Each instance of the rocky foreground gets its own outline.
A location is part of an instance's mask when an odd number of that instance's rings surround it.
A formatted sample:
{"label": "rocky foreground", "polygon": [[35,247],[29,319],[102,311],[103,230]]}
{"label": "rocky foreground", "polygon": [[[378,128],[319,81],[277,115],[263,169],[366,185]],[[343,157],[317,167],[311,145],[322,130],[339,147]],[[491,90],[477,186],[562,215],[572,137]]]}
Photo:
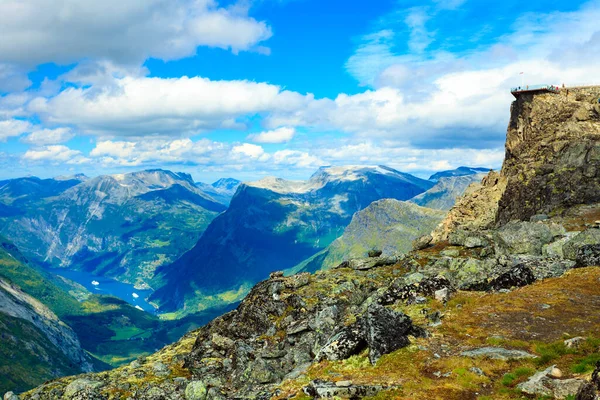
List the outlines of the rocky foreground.
{"label": "rocky foreground", "polygon": [[[583,386],[599,355],[600,313],[592,312],[600,303],[600,231],[589,218],[600,209],[600,205],[581,207],[573,217],[534,217],[535,222],[513,222],[501,228],[478,233],[456,232],[448,241],[404,255],[351,260],[330,271],[286,277],[276,273],[271,278],[258,284],[236,309],[151,356],[111,371],[56,380],[20,396],[24,399],[162,399],[341,398],[416,399],[521,398],[522,393],[560,398],[575,394]],[[582,230],[566,230],[568,223]]]}
{"label": "rocky foreground", "polygon": [[507,139],[507,157],[501,173],[490,173],[461,199],[434,233],[416,240],[412,253],[385,256],[373,251],[372,257],[345,261],[336,268],[311,275],[307,273],[286,277],[279,272],[255,286],[238,308],[149,357],[111,371],[59,379],[19,396],[23,399],[306,399],[318,398],[377,399],[500,399],[547,398],[590,400],[599,398],[600,324],[600,218],[600,109],[600,88],[580,88],[561,94],[523,95],[513,104]]}

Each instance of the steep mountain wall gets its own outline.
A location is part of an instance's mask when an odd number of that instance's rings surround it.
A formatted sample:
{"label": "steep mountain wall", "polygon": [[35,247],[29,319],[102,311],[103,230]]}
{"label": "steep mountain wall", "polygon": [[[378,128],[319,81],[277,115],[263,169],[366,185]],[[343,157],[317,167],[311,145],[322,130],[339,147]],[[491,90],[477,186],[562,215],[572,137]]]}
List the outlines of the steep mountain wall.
{"label": "steep mountain wall", "polygon": [[505,160],[500,174],[490,173],[481,184],[472,186],[451,210],[447,217],[432,234],[436,241],[446,240],[449,232],[460,229],[465,230],[485,229],[497,225],[503,225],[511,220],[527,220],[535,214],[560,213],[564,208],[579,204],[600,202],[600,87],[565,88],[558,94],[522,94],[512,103],[510,120],[507,132]]}

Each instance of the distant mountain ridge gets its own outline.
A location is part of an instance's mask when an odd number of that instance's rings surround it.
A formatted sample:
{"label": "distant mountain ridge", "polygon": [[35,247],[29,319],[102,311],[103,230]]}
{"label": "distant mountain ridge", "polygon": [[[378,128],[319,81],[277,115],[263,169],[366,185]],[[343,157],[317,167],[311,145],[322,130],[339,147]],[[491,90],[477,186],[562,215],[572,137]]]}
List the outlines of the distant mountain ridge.
{"label": "distant mountain ridge", "polygon": [[231,200],[237,189],[242,182],[238,180],[233,178],[222,178],[211,184],[208,184],[200,182],[196,182],[196,186],[199,188],[205,193],[209,195],[220,203],[228,206]]}
{"label": "distant mountain ridge", "polygon": [[430,176],[429,180],[435,182],[439,181],[440,178],[447,177],[465,176],[469,175],[473,175],[481,173],[488,173],[490,170],[490,168],[470,167],[462,166],[453,170],[441,171],[434,174]]}
{"label": "distant mountain ridge", "polygon": [[147,288],[157,266],[173,261],[187,250],[192,247],[211,220],[227,207],[198,188],[189,174],[154,169],[123,174],[104,175],[89,179],[51,179],[25,178],[7,181],[0,188],[0,232],[13,241],[29,258],[49,266],[88,270],[99,275],[109,276]]}
{"label": "distant mountain ridge", "polygon": [[231,299],[244,294],[244,289],[262,279],[275,268],[280,269],[290,268],[321,250],[342,234],[355,212],[365,208],[374,201],[386,198],[406,200],[432,187],[434,183],[382,166],[321,167],[308,181],[289,181],[272,177],[240,185],[228,209],[211,223],[194,248],[171,265],[166,265],[157,270],[158,289],[150,298],[161,305],[161,310],[170,311],[186,307],[187,312],[203,298],[219,303],[218,293]]}
{"label": "distant mountain ridge", "polygon": [[424,207],[442,210],[450,210],[454,205],[458,197],[462,195],[471,184],[480,182],[485,176],[484,172],[475,174],[448,176],[443,176],[439,178],[434,186],[425,192],[417,195],[409,201]]}

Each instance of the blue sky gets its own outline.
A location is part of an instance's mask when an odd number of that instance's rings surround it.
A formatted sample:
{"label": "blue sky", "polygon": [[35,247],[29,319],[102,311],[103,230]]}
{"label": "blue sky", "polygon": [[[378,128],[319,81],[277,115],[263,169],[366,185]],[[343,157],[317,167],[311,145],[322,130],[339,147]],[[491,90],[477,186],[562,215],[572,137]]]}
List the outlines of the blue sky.
{"label": "blue sky", "polygon": [[74,0],[2,0],[0,8],[0,179],[33,174],[44,177],[80,173],[95,175],[159,167],[191,173],[198,180],[211,181],[228,175],[249,181],[269,174],[292,179],[305,178],[321,165],[382,164],[422,176],[461,165],[497,167],[502,163],[504,138],[512,97],[507,89],[521,82],[563,84],[600,83],[600,1],[507,1],[439,0],[433,1],[247,0],[219,2],[215,0],[108,0],[101,2]]}

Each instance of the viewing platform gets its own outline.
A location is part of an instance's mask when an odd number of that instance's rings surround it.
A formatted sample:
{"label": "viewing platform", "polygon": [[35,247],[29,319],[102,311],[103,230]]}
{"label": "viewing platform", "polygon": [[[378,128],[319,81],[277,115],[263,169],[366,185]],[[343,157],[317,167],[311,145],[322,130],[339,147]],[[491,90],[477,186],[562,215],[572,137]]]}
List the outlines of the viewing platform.
{"label": "viewing platform", "polygon": [[541,93],[553,93],[557,94],[560,93],[560,89],[558,86],[550,85],[525,85],[527,86],[522,86],[511,88],[511,93],[517,98],[521,94],[530,93],[534,94]]}

